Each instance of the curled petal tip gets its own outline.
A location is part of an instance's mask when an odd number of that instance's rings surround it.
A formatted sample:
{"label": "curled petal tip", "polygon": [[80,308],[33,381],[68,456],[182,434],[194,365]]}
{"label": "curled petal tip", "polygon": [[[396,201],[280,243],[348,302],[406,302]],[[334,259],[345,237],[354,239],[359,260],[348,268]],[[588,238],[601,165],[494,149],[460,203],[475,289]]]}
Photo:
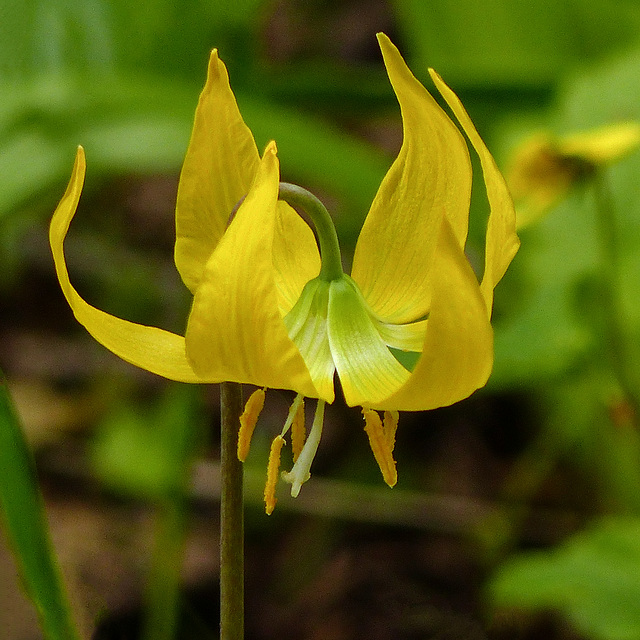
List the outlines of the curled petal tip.
{"label": "curled petal tip", "polygon": [[377,32],[376,36],[378,43],[383,55],[389,52],[394,50],[399,53],[396,47],[388,36],[383,32]]}
{"label": "curled petal tip", "polygon": [[218,78],[222,74],[221,67],[224,68],[224,63],[220,59],[218,53],[218,48],[213,48],[210,53],[208,67],[208,79]]}
{"label": "curled petal tip", "polygon": [[74,161],[74,168],[73,166],[74,173],[81,166],[84,172],[86,165],[86,160],[85,151],[82,145],[78,145],[76,149],[76,153]]}
{"label": "curled petal tip", "polygon": [[275,141],[276,140],[271,140],[266,146],[263,156],[264,155],[268,154],[277,155],[277,145]]}

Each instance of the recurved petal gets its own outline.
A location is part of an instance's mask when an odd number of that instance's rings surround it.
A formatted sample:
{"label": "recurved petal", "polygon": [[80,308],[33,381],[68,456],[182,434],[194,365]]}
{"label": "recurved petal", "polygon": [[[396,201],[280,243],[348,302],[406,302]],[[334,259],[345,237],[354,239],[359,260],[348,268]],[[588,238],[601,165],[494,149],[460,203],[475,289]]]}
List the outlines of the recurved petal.
{"label": "recurved petal", "polygon": [[485,254],[485,267],[481,287],[488,313],[491,314],[493,299],[493,290],[502,277],[517,251],[520,243],[516,231],[516,216],[514,206],[505,181],[491,154],[481,138],[459,99],[434,70],[430,69],[431,76],[438,89],[460,123],[475,149],[480,159],[490,207],[490,214],[487,226]]}
{"label": "recurved petal", "polygon": [[330,282],[327,328],[331,352],[347,404],[351,406],[360,405],[375,407],[384,399],[390,396],[408,380],[410,374],[393,356],[379,333],[355,284],[346,277]]}
{"label": "recurved petal", "polygon": [[411,323],[398,325],[379,322],[376,326],[381,337],[388,346],[404,351],[421,352],[428,324],[427,319]]}
{"label": "recurved petal", "polygon": [[485,384],[491,371],[493,360],[493,333],[476,277],[448,221],[444,218],[440,234],[433,267],[433,290],[432,301],[422,353],[408,381],[394,394],[374,406],[380,409],[413,411],[426,410],[449,405],[465,398]]}
{"label": "recurved petal", "polygon": [[430,296],[430,271],[442,217],[447,214],[460,245],[464,246],[467,232],[471,182],[471,166],[467,146],[459,130],[410,71],[396,48],[383,33],[378,36],[388,74],[401,108],[404,138],[400,153],[382,182],[362,229],[355,252],[352,275],[373,311],[386,321],[398,323],[413,321],[427,314]]}
{"label": "recurved petal", "polygon": [[88,304],[77,292],[70,282],[63,249],[64,240],[78,204],[84,181],[86,166],[84,152],[81,146],[78,150],[72,175],[66,191],[52,218],[49,237],[57,275],[63,292],[76,318],[96,340],[124,360],[139,367],[173,380],[185,382],[207,382],[193,371],[185,356],[185,341],[183,337],[157,328],[136,324],[110,315]]}
{"label": "recurved petal", "polygon": [[242,119],[230,86],[226,67],[218,57],[217,50],[213,50],[210,57],[207,81],[198,101],[191,138],[180,177],[176,208],[176,229],[175,262],[182,279],[191,291],[195,292],[207,261],[225,231],[229,217],[237,203],[247,192],[255,175],[259,161],[259,154],[251,132]]}
{"label": "recurved petal", "polygon": [[201,376],[220,381],[232,381],[274,388],[292,389],[308,397],[319,397],[302,357],[288,335],[279,307],[278,294],[272,256],[279,181],[279,170],[275,142],[267,147],[253,184],[225,234],[208,261],[195,295],[186,333],[187,354],[195,369]]}

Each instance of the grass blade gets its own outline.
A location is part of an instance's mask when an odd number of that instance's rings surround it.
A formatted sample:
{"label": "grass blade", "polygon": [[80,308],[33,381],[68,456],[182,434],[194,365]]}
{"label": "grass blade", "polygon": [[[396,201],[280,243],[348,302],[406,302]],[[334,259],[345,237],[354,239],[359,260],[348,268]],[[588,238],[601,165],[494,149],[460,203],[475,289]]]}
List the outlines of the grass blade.
{"label": "grass blade", "polygon": [[26,592],[36,608],[46,640],[79,640],[80,636],[75,628],[59,570],[49,537],[48,526],[45,518],[43,501],[39,490],[34,462],[12,403],[4,375],[0,373],[0,503],[2,520],[9,541],[16,558]]}

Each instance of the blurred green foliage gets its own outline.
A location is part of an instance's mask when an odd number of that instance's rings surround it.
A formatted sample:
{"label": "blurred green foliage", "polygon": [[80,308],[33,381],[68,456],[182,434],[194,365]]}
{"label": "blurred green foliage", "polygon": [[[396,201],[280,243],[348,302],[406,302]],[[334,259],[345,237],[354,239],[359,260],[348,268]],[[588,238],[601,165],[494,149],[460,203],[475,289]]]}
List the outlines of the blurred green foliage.
{"label": "blurred green foliage", "polygon": [[91,457],[95,475],[108,489],[118,495],[146,499],[156,506],[155,538],[147,581],[145,618],[141,637],[145,640],[172,640],[175,636],[179,618],[181,574],[188,518],[188,491],[192,465],[203,443],[203,421],[200,416],[200,403],[196,388],[177,384],[169,387],[161,398],[152,406],[121,405],[106,417],[97,430],[92,446]]}
{"label": "blurred green foliage", "polygon": [[615,48],[635,43],[640,25],[640,13],[637,3],[630,0],[539,0],[529,3],[510,2],[506,0],[489,0],[479,3],[472,0],[423,2],[419,0],[396,0],[397,18],[417,61],[424,66],[434,67],[453,84],[473,86],[481,90],[500,88],[537,88],[554,84],[562,79],[570,68],[598,59]]}
{"label": "blurred green foliage", "polygon": [[[236,95],[260,146],[277,137],[281,159],[296,179],[316,183],[346,198],[358,211],[360,221],[389,162],[381,151],[328,125],[321,117],[286,106],[274,92],[272,78],[281,74],[268,68],[258,49],[256,34],[267,3],[254,1],[228,3],[212,2],[177,3],[160,0],[140,6],[120,1],[83,0],[71,3],[32,0],[27,11],[17,1],[0,9],[0,70],[0,93],[7,97],[0,106],[0,171],[3,177],[0,218],[61,184],[68,174],[74,147],[81,143],[87,150],[90,178],[95,181],[100,175],[130,172],[143,173],[178,170],[186,148],[197,95],[205,80],[207,53],[216,45],[229,66]],[[353,95],[358,71],[344,69],[340,94],[349,86]],[[285,93],[300,81],[305,84],[306,68],[286,79]],[[330,96],[333,88],[326,66],[321,88]],[[359,169],[348,182],[342,178],[356,160]],[[384,82],[383,70],[377,70],[375,84]]]}
{"label": "blurred green foliage", "polygon": [[[253,1],[153,0],[144,3],[116,0],[0,0],[0,283],[5,290],[15,286],[14,276],[30,259],[20,239],[35,226],[44,237],[47,219],[69,176],[76,144],[84,145],[88,159],[88,198],[95,186],[121,175],[177,174],[187,145],[197,95],[204,82],[209,49],[219,47],[242,111],[260,146],[275,137],[285,177],[333,198],[341,239],[352,243],[392,156],[361,134],[384,123],[382,140],[391,122],[388,150],[398,143],[399,114],[380,59],[339,56],[333,31],[296,40],[294,25],[338,14],[341,3]],[[606,344],[610,319],[603,310],[603,257],[592,186],[580,185],[542,220],[521,232],[522,248],[496,295],[496,362],[487,393],[526,393],[535,400],[540,429],[513,474],[529,474],[527,491],[515,496],[527,504],[555,465],[564,462],[592,480],[598,499],[592,510],[628,515],[628,519],[599,521],[557,549],[507,560],[490,585],[494,604],[562,610],[586,636],[614,640],[639,636],[637,517],[640,513],[640,447],[638,423],[626,385],[640,393],[640,152],[605,172],[615,204],[622,331],[628,380],[621,381]],[[375,47],[375,30],[389,30],[417,75],[424,80],[431,65],[456,89],[502,168],[518,142],[540,127],[562,134],[622,120],[640,120],[640,3],[630,0],[541,0],[534,2],[455,0],[381,0],[380,24],[357,25]],[[185,449],[172,447],[185,401],[178,394],[165,398],[154,416],[154,437],[149,439],[149,417],[125,401],[105,418],[94,442],[95,471],[117,491],[158,499],[182,477]],[[156,271],[150,266],[141,277],[143,291],[134,310],[136,281],[111,268],[109,253],[89,235],[87,247],[108,275],[85,274],[108,299],[120,299],[131,320],[154,312],[156,299],[182,300],[161,281],[156,292],[149,292]],[[474,191],[469,254],[480,254],[486,204],[481,188]],[[269,53],[274,34],[286,21],[271,25],[278,11],[290,12],[292,45],[280,61]]]}
{"label": "blurred green foliage", "polygon": [[576,535],[551,551],[530,552],[508,561],[498,570],[491,585],[490,594],[494,604],[525,609],[559,609],[571,620],[575,627],[588,637],[600,640],[631,640],[640,637],[640,521],[636,518],[610,518],[595,521],[587,530]]}
{"label": "blurred green foliage", "polygon": [[173,385],[153,407],[122,404],[107,415],[97,431],[92,444],[91,457],[96,476],[109,489],[123,495],[136,496],[159,502],[181,496],[186,492],[189,470],[197,451],[202,445],[202,422],[197,410],[198,400],[196,390],[188,385]]}

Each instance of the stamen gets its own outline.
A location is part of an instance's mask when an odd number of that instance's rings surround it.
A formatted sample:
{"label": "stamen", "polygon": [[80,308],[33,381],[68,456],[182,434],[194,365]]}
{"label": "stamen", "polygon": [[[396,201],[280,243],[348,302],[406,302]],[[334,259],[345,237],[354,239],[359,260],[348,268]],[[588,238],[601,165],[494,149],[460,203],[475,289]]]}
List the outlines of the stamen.
{"label": "stamen", "polygon": [[310,468],[316,453],[320,440],[323,426],[325,402],[318,399],[315,415],[310,433],[291,471],[286,473],[281,474],[284,480],[292,484],[291,497],[298,497],[302,484],[310,478]]}
{"label": "stamen", "polygon": [[304,406],[304,398],[301,394],[297,394],[289,409],[288,415],[283,428],[281,432],[281,436],[285,436],[289,431],[296,417],[298,411],[301,404]]}
{"label": "stamen", "polygon": [[259,415],[263,408],[265,399],[265,389],[258,389],[252,393],[247,401],[243,412],[240,418],[240,426],[238,435],[237,456],[240,461],[244,462],[248,455],[252,437]]}
{"label": "stamen", "polygon": [[385,412],[384,425],[377,411],[369,409],[363,407],[362,411],[365,421],[365,432],[367,433],[372,451],[381,471],[384,481],[391,487],[395,486],[397,479],[396,463],[392,456],[395,440],[395,433],[397,426],[398,415],[397,412]]}
{"label": "stamen", "polygon": [[267,470],[267,478],[264,491],[265,511],[268,516],[274,511],[277,500],[275,496],[278,474],[280,463],[281,451],[285,443],[283,436],[278,434],[274,439],[271,445]]}
{"label": "stamen", "polygon": [[393,452],[395,444],[395,437],[397,429],[399,417],[398,411],[385,411],[384,414],[383,425],[384,431],[388,446],[390,447],[391,452]]}
{"label": "stamen", "polygon": [[294,464],[298,459],[303,448],[306,436],[304,406],[304,399],[298,404],[291,426],[291,440]]}

